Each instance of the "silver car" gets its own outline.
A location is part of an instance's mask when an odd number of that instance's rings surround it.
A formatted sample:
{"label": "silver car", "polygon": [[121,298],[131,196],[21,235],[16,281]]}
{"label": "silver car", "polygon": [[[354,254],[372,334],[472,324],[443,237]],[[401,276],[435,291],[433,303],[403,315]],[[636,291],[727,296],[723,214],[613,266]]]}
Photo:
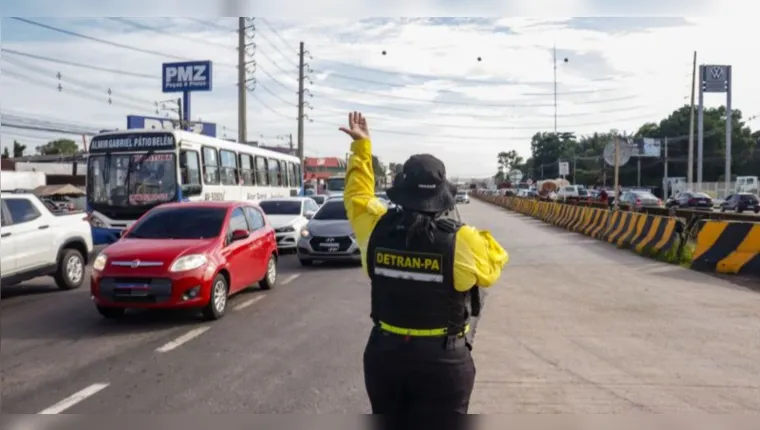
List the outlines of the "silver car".
{"label": "silver car", "polygon": [[320,208],[308,223],[301,231],[297,247],[297,253],[300,263],[304,266],[309,266],[315,261],[343,261],[361,263],[361,257],[360,250],[351,226],[348,220],[343,199],[328,199]]}

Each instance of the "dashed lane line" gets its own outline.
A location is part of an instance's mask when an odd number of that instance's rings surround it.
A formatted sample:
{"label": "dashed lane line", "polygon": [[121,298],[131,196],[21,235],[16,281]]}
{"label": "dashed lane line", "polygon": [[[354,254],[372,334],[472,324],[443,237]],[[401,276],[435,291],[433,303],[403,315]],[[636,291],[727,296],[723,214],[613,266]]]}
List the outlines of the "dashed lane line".
{"label": "dashed lane line", "polygon": [[161,353],[165,353],[173,350],[179,347],[197,337],[201,335],[211,328],[208,326],[204,326],[192,330],[182,335],[171,341],[156,349],[156,352]]}
{"label": "dashed lane line", "polygon": [[259,296],[252,298],[241,303],[235,306],[234,305],[233,311],[238,311],[246,308],[254,304],[259,301],[265,297],[267,296],[263,295],[259,295]]}
{"label": "dashed lane line", "polygon": [[281,285],[285,285],[293,281],[299,277],[300,277],[300,274],[293,274],[288,277],[284,279],[281,283]]}
{"label": "dashed lane line", "polygon": [[59,414],[79,403],[103,390],[111,384],[107,383],[95,383],[66,398],[50,407],[45,409],[37,414]]}

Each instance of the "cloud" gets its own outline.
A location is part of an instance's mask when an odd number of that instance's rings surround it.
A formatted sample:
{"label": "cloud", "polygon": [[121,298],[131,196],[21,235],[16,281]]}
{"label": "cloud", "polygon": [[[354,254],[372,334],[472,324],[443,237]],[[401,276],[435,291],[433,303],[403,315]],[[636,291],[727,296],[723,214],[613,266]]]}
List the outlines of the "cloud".
{"label": "cloud", "polygon": [[[350,110],[364,110],[373,129],[374,150],[384,162],[401,162],[414,153],[429,152],[442,158],[453,176],[483,176],[493,174],[497,152],[514,149],[527,158],[530,154],[530,136],[539,131],[553,131],[555,114],[553,46],[557,47],[557,128],[582,134],[615,129],[634,131],[645,121],[657,121],[688,101],[692,50],[698,47],[701,61],[734,65],[734,107],[748,115],[760,113],[760,86],[751,71],[758,70],[760,61],[745,52],[750,23],[715,19],[613,19],[443,18],[287,20],[255,19],[255,70],[247,100],[248,140],[282,141],[282,135],[297,135],[298,44],[304,40],[308,55],[305,137],[305,153],[318,156],[343,156],[350,142],[337,130]],[[160,74],[162,62],[207,59],[214,61],[214,91],[192,94],[192,117],[217,124],[226,137],[237,136],[236,18],[192,18],[66,19],[35,19],[33,21],[136,48],[143,53],[64,34],[5,18],[2,23],[3,50],[0,66],[3,101],[1,112],[95,129],[124,128],[127,114],[175,115],[161,108],[163,102],[179,95],[161,93]],[[3,127],[0,136],[5,147],[15,139],[32,142],[30,148],[61,135]],[[719,95],[705,97],[708,106],[721,104]],[[81,67],[40,58],[92,66]]]}

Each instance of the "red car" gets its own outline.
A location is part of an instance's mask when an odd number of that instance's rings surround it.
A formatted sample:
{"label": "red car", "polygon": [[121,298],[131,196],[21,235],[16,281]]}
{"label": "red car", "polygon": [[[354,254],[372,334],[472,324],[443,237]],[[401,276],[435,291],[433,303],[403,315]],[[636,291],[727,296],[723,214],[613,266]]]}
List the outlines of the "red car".
{"label": "red car", "polygon": [[106,248],[94,261],[91,280],[91,294],[98,310],[106,319],[121,316],[127,308],[199,308],[206,319],[215,320],[224,316],[228,297],[257,283],[265,290],[275,287],[278,255],[274,230],[261,210],[254,203],[238,202],[167,203],[152,209],[124,232],[120,240]]}

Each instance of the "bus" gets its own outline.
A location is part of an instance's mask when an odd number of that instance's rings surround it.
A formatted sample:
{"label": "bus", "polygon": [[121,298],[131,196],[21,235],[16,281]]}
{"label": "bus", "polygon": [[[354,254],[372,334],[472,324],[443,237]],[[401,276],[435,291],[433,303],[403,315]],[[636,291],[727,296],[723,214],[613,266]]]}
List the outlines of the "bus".
{"label": "bus", "polygon": [[345,189],[345,174],[339,174],[331,176],[325,180],[325,192],[328,196],[333,195],[339,195],[343,193]]}
{"label": "bus", "polygon": [[100,133],[92,138],[87,156],[86,205],[89,220],[92,226],[94,242],[99,245],[114,243],[120,236],[121,232],[153,207],[166,202],[208,200],[260,200],[269,198],[295,196],[302,187],[302,173],[299,158],[285,154],[180,130],[131,130]]}

